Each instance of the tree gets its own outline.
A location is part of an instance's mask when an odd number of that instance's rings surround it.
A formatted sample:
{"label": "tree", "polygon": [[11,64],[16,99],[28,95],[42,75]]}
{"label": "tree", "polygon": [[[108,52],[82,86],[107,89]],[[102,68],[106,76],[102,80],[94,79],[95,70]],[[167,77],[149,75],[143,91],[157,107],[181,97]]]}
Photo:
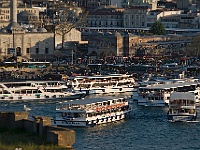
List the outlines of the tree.
{"label": "tree", "polygon": [[186,47],[186,52],[185,50],[186,55],[199,57],[200,55],[200,34],[198,35],[193,37],[191,43],[191,44]]}
{"label": "tree", "polygon": [[155,35],[162,35],[166,34],[166,31],[162,23],[160,22],[155,22],[151,27],[149,32]]}
{"label": "tree", "polygon": [[61,11],[60,10],[59,19],[58,25],[55,28],[55,34],[61,35],[62,39],[62,48],[64,48],[65,37],[67,33],[68,33],[74,28],[78,27],[83,26],[85,25],[85,21],[87,17],[88,13],[88,11],[81,10],[80,12],[80,10],[76,10],[76,9],[77,8],[69,6],[71,7],[67,7]]}

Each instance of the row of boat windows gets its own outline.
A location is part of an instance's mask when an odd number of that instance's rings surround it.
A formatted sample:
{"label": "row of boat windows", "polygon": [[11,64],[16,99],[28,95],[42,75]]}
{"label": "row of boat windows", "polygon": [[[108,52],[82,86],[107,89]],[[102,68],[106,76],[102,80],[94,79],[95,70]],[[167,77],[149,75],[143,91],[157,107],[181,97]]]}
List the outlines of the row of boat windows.
{"label": "row of boat windows", "polygon": [[62,117],[70,117],[68,118],[72,117],[70,118],[74,117],[73,118],[85,117],[85,114],[83,113],[67,113],[63,112],[62,115]]}
{"label": "row of boat windows", "polygon": [[[124,77],[117,77],[107,78],[101,77],[103,78],[98,78],[94,79],[96,78],[89,79],[85,78],[87,79],[81,79],[71,80],[71,81],[76,82],[76,80],[80,83],[83,82],[103,82],[112,81],[127,80],[130,78],[126,77],[128,78]],[[70,80],[68,81],[70,82]]]}
{"label": "row of boat windows", "polygon": [[174,110],[170,109],[169,112],[171,114],[181,113],[185,113],[194,114],[195,110],[193,109],[172,109]]}
{"label": "row of boat windows", "polygon": [[113,109],[99,112],[87,113],[88,114],[82,113],[67,113],[63,112],[62,115],[62,117],[66,117],[71,118],[69,117],[73,118],[71,117],[75,118],[84,117],[82,118],[87,117],[91,117],[100,115],[104,115],[117,112],[122,111],[128,110],[130,108],[127,106],[125,107],[124,107],[120,109]]}
{"label": "row of boat windows", "polygon": [[[110,83],[103,83],[105,84],[99,83],[93,83],[95,84],[90,85],[92,84],[80,84],[76,87],[80,88],[90,88],[90,86],[94,87],[98,87],[111,86],[115,84]],[[119,83],[116,85],[120,86],[130,84],[128,83]],[[77,86],[73,86],[75,87]]]}
{"label": "row of boat windows", "polygon": [[[40,90],[20,90],[18,91],[12,91],[13,93],[18,94],[29,94],[42,93]],[[58,92],[65,92],[63,90],[59,89],[47,89],[49,90],[44,90],[45,92],[49,92],[53,93]],[[2,91],[4,92],[0,91],[0,94],[9,94],[11,93],[6,90],[4,90]]]}
{"label": "row of boat windows", "polygon": [[[18,94],[29,94],[42,93],[40,90],[20,90],[18,91],[12,91],[13,93]],[[1,91],[0,90],[0,94],[11,94],[9,91],[5,90]],[[53,92],[51,90],[48,92]]]}
{"label": "row of boat windows", "polygon": [[[35,83],[35,85],[32,83],[16,83],[18,84],[13,83],[11,84],[5,84],[6,87],[11,88],[25,86],[33,87],[38,86],[44,86],[53,87],[63,85],[65,85],[65,83]],[[1,89],[3,87],[1,84]]]}
{"label": "row of boat windows", "polygon": [[5,84],[6,87],[11,88],[25,86],[31,86],[31,83],[22,83],[18,84],[20,83],[16,84],[12,83],[14,84]]}
{"label": "row of boat windows", "polygon": [[101,107],[102,106],[106,106],[104,107],[109,106],[113,106],[110,104],[121,104],[123,101],[123,103],[126,102],[124,98],[120,98],[122,99],[110,100],[103,102],[98,102],[93,104],[89,104],[85,106],[86,105],[75,105],[71,104],[70,107],[68,104],[67,106],[63,105],[62,104],[61,108],[69,108],[67,107],[76,108],[80,108],[84,109],[86,107],[88,109],[96,108],[97,106]]}
{"label": "row of boat windows", "polygon": [[19,91],[13,91],[13,93],[18,94],[29,94],[42,93],[40,90],[21,90]]}
{"label": "row of boat windows", "polygon": [[128,108],[123,108],[119,109],[113,109],[109,110],[101,111],[94,113],[96,112],[92,113],[88,113],[87,116],[87,117],[91,117],[101,115],[105,114],[103,115],[105,115],[109,113],[113,113],[123,111],[128,110]]}
{"label": "row of boat windows", "polygon": [[169,104],[172,105],[176,105],[174,106],[179,105],[186,106],[190,105],[194,105],[195,103],[196,102],[191,100],[187,100],[181,99],[183,100],[179,99],[181,100],[170,100]]}
{"label": "row of boat windows", "polygon": [[[163,97],[148,97],[148,100],[159,100],[163,99]],[[145,98],[145,96],[142,97]],[[168,98],[169,100],[169,97]]]}
{"label": "row of boat windows", "polygon": [[157,92],[158,94],[160,92],[161,93],[166,92],[177,91],[178,93],[179,89],[181,91],[185,91],[183,90],[188,91],[193,91],[198,87],[200,86],[200,85],[191,85],[189,86],[188,86],[176,87],[177,88],[173,87],[175,88],[165,89],[160,90],[162,89],[151,89],[153,90],[148,89],[144,88],[146,89],[140,88],[138,89],[140,93],[142,92],[147,93],[145,92],[152,93],[156,92],[155,93]]}

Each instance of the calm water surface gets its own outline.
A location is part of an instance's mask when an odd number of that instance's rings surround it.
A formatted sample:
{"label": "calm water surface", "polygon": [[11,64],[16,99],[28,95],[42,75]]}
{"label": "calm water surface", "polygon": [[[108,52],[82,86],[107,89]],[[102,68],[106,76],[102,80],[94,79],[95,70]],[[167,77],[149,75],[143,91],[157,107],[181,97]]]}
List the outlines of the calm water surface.
{"label": "calm water surface", "polygon": [[[94,127],[84,128],[70,128],[76,131],[76,141],[73,147],[76,150],[172,150],[191,150],[200,149],[200,123],[171,123],[166,121],[167,117],[166,116],[168,109],[160,107],[158,108],[154,107],[139,107],[134,101],[133,106],[133,110],[128,118],[119,122],[115,123],[111,123],[104,125],[99,125]],[[42,100],[38,101],[0,101],[0,111],[22,111],[25,103],[31,110],[28,117],[35,116],[48,116],[53,117],[55,114],[55,101],[47,101]],[[113,97],[119,96],[120,97],[125,95],[114,95]],[[200,120],[200,116],[198,116],[199,121]]]}

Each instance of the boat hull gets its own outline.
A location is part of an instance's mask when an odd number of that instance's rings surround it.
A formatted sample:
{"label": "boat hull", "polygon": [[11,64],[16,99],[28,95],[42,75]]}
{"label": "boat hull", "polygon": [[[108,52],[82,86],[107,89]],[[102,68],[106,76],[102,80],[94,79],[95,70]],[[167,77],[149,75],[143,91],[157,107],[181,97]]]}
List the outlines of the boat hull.
{"label": "boat hull", "polygon": [[78,120],[74,119],[66,120],[68,119],[52,119],[51,124],[52,126],[69,127],[87,127],[103,124],[105,124],[118,121],[125,119],[126,115],[131,111],[129,111],[125,112],[119,113],[115,115],[101,116],[94,117],[90,119],[89,118],[87,119]]}
{"label": "boat hull", "polygon": [[183,115],[185,114],[180,115],[176,115],[168,114],[168,120],[172,122],[181,122],[192,121],[196,121],[197,118],[197,114],[196,113],[192,115],[186,115],[188,114]]}
{"label": "boat hull", "polygon": [[37,96],[33,94],[31,95],[32,94],[19,95],[15,95],[11,96],[13,95],[8,96],[4,97],[6,96],[0,96],[0,100],[4,100],[2,101],[9,100],[7,101],[12,100],[53,100],[62,99],[67,100],[80,99],[85,97],[85,94],[83,93],[78,93],[80,94],[63,95],[43,95]]}

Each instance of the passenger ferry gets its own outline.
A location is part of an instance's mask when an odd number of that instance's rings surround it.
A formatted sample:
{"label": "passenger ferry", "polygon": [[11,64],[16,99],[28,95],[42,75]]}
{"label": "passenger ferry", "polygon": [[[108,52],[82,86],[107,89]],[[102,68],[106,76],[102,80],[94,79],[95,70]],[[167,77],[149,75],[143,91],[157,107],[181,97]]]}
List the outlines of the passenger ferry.
{"label": "passenger ferry", "polygon": [[1,82],[0,85],[0,100],[26,100],[45,99],[76,99],[84,97],[86,95],[82,92],[76,92],[66,90],[68,89],[64,82],[60,81],[27,81],[23,82]]}
{"label": "passenger ferry", "polygon": [[110,98],[105,98],[101,97],[103,98],[90,98],[86,99],[74,100],[66,102],[62,102],[57,104],[56,112],[56,116],[55,119],[52,119],[52,125],[57,126],[73,126],[84,127],[97,125],[112,122],[118,121],[125,118],[127,114],[131,112],[132,108],[132,106],[123,98],[118,98],[114,99]]}
{"label": "passenger ferry", "polygon": [[112,74],[110,75],[104,75],[86,76],[81,76],[69,77],[67,83],[69,88],[71,88],[75,90],[88,92],[90,94],[97,94],[114,93],[131,92],[133,91],[135,86],[136,86],[136,83],[133,77],[129,75],[123,74]]}
{"label": "passenger ferry", "polygon": [[197,98],[198,99],[199,99],[200,91],[200,83],[198,82],[184,82],[182,83],[174,83],[162,84],[151,86],[143,87],[139,87],[137,93],[135,92],[133,95],[133,100],[137,100],[138,101],[138,105],[145,106],[164,106],[168,105],[170,97],[170,94],[174,92],[188,92],[195,93]]}
{"label": "passenger ferry", "polygon": [[195,95],[194,93],[184,92],[173,92],[175,93],[171,93],[170,97],[169,106],[169,110],[167,116],[168,116],[168,120],[172,122],[181,122],[192,121],[196,121],[197,116],[196,103],[195,99]]}

